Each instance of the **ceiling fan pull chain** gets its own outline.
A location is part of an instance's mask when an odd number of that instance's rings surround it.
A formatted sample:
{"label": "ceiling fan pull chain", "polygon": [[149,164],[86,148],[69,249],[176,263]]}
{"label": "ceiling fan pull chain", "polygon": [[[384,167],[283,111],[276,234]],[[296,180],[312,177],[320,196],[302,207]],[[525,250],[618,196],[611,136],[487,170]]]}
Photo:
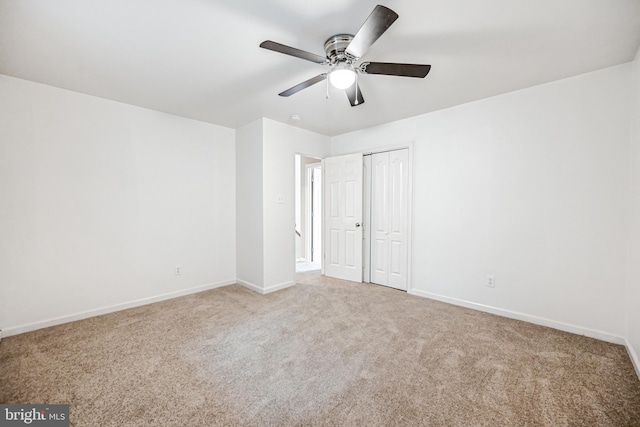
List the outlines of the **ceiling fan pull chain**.
{"label": "ceiling fan pull chain", "polygon": [[326,82],[326,98],[328,101],[329,97],[329,79],[327,75]]}
{"label": "ceiling fan pull chain", "polygon": [[358,82],[358,74],[356,71],[355,76],[355,104],[358,105],[358,87],[359,89]]}

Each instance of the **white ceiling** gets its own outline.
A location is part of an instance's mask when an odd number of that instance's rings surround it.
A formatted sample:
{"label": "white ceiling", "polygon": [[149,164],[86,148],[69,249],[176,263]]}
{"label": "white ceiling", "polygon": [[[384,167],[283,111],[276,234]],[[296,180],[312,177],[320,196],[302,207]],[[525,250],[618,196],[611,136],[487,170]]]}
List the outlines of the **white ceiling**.
{"label": "white ceiling", "polygon": [[[640,44],[640,1],[636,0],[377,0],[108,0],[0,0],[0,73],[71,90],[234,128],[263,116],[331,136],[631,61]],[[345,94],[333,89],[329,100],[325,100],[326,86],[323,82],[285,99],[277,93],[325,71],[324,66],[259,48],[261,41],[268,39],[322,55],[324,40],[336,33],[355,33],[378,2],[394,10],[401,16],[367,53],[362,60],[432,64],[432,70],[425,80],[365,74],[359,81],[366,104],[351,108]],[[291,122],[292,113],[302,115],[301,122]]]}

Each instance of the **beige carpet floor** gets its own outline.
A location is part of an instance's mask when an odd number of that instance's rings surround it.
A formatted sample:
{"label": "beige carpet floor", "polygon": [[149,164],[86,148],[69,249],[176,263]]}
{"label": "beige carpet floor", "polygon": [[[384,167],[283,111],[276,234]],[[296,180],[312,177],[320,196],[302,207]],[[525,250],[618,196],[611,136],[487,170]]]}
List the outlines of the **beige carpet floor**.
{"label": "beige carpet floor", "polygon": [[278,426],[303,425],[556,426],[640,426],[640,384],[625,349],[621,346],[421,298],[379,286],[344,282],[320,277],[317,273],[304,273],[294,287],[263,296],[235,285],[3,339],[0,345],[0,403],[70,403],[72,426],[202,426],[225,425]]}

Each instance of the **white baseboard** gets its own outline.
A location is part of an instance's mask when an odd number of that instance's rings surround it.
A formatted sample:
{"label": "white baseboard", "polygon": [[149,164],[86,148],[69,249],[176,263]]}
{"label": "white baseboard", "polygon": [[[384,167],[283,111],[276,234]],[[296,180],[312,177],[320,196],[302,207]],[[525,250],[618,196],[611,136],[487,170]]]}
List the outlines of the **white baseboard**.
{"label": "white baseboard", "polygon": [[556,329],[605,341],[629,347],[624,337],[617,336],[612,334],[592,329],[556,321],[515,311],[507,310],[481,304],[440,295],[428,292],[412,289],[407,293],[451,304],[510,318],[525,321],[531,323]]}
{"label": "white baseboard", "polygon": [[640,380],[640,360],[637,353],[635,351],[631,344],[628,340],[625,340],[625,345],[633,366],[638,377]]}
{"label": "white baseboard", "polygon": [[289,282],[285,282],[265,288],[263,293],[266,294],[273,292],[293,286],[296,283],[293,281],[287,281]]}
{"label": "white baseboard", "polygon": [[280,290],[294,285],[296,282],[291,281],[271,286],[264,288],[250,282],[239,279],[237,278],[236,283],[249,289],[260,294],[266,294]]}
{"label": "white baseboard", "polygon": [[247,281],[239,279],[236,279],[236,283],[250,290],[258,293],[263,294],[263,288],[257,285]]}
{"label": "white baseboard", "polygon": [[2,328],[2,336],[5,337],[33,331],[44,328],[84,319],[149,304],[165,300],[187,295],[221,287],[236,283],[236,280],[226,280],[217,283],[207,284],[191,288],[150,297],[114,305],[63,316],[11,327]]}

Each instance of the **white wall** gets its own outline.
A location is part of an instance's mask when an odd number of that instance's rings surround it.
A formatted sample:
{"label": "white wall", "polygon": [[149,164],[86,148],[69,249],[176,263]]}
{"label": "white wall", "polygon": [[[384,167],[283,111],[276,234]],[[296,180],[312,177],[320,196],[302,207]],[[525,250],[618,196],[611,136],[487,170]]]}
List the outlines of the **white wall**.
{"label": "white wall", "polygon": [[[319,157],[414,143],[413,292],[610,339],[624,336],[637,355],[640,347],[640,118],[639,60],[628,64],[332,138],[262,118],[235,131],[228,129],[0,75],[0,325],[5,335],[141,302],[233,282],[236,278],[254,285],[262,293],[290,285],[294,278],[294,153]],[[629,110],[634,101],[634,133],[629,146]],[[484,287],[487,273],[498,277],[495,290]],[[172,274],[176,263],[183,266],[183,276]],[[627,165],[632,157],[630,194]],[[635,82],[633,97],[629,92],[633,75]],[[632,216],[627,217],[631,193]]]}
{"label": "white wall", "polygon": [[[295,280],[295,240],[294,236],[295,214],[295,153],[324,159],[328,152],[330,141],[329,137],[268,119],[263,119],[264,133],[264,235],[264,290],[269,291],[293,284]],[[275,197],[281,193],[284,197],[284,203],[278,204]]]}
{"label": "white wall", "polygon": [[640,377],[640,49],[632,65],[633,80],[632,103],[633,101],[632,114],[631,165],[631,222],[629,243],[628,276],[626,302],[627,306],[626,331],[627,342],[639,377]]}
{"label": "white wall", "polygon": [[[0,75],[0,325],[5,335],[52,324],[134,303],[139,300],[188,292],[196,288],[231,283],[235,278],[235,195],[234,134],[233,130]],[[175,265],[182,265],[183,275],[174,275]]]}
{"label": "white wall", "polygon": [[237,149],[236,153],[238,230],[237,232],[238,282],[260,293],[267,293],[293,285],[295,281],[295,153],[320,157],[325,157],[329,144],[328,137],[265,118],[261,118],[237,130]]}
{"label": "white wall", "polygon": [[256,288],[262,289],[264,284],[264,266],[263,185],[263,120],[259,119],[236,130],[236,202],[237,222],[236,239],[237,279],[245,285]]}
{"label": "white wall", "polygon": [[[625,266],[628,224],[629,88],[631,84],[631,67],[627,64],[332,138],[330,154],[334,155],[414,142],[413,196],[412,293],[438,298],[620,342],[625,333],[624,306]],[[496,289],[485,287],[487,274],[496,275]]]}

